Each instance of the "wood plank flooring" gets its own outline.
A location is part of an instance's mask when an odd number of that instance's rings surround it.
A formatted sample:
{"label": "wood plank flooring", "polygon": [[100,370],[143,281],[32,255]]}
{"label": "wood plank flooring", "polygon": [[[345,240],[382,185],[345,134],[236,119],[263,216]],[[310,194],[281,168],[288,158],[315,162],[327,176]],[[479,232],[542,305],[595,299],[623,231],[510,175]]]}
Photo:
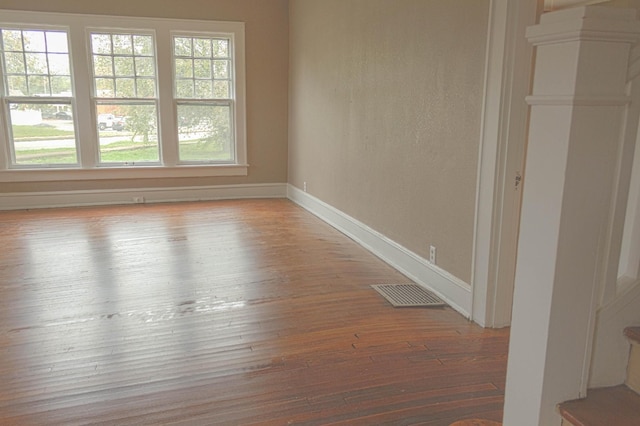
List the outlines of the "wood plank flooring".
{"label": "wood plank flooring", "polygon": [[405,277],[320,220],[286,200],[247,200],[234,201],[0,212],[0,425],[152,424],[235,425],[266,424],[446,425],[470,417],[501,421],[509,330],[482,330],[449,308],[394,308],[370,288],[371,284],[409,282]]}

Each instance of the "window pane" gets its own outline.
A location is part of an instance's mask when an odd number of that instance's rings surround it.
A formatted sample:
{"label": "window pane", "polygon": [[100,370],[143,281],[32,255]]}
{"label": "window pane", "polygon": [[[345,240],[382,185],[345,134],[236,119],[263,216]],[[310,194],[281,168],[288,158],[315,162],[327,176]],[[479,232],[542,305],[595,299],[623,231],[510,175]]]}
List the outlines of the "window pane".
{"label": "window pane", "polygon": [[117,34],[112,35],[113,45],[113,54],[133,55],[132,35],[125,34],[127,35]]}
{"label": "window pane", "polygon": [[115,97],[114,83],[113,79],[100,78],[96,78],[96,91],[97,91],[96,95],[99,97]]}
{"label": "window pane", "polygon": [[193,77],[193,63],[191,59],[175,59],[176,74],[175,72],[177,78],[189,78]]}
{"label": "window pane", "polygon": [[23,53],[10,53],[5,53],[6,69],[9,74],[26,74],[25,62]]}
{"label": "window pane", "polygon": [[175,56],[192,56],[192,52],[191,45],[192,39],[183,37],[174,37],[174,52]]}
{"label": "window pane", "polygon": [[93,59],[94,65],[94,74],[97,76],[113,76],[113,62],[112,57],[108,56],[102,56],[94,55]]}
{"label": "window pane", "polygon": [[137,97],[144,98],[155,98],[155,80],[146,78],[136,78],[137,90]]}
{"label": "window pane", "polygon": [[227,58],[229,57],[228,40],[218,39],[213,41],[213,49],[214,57],[219,58]]}
{"label": "window pane", "polygon": [[210,99],[213,97],[212,82],[209,80],[196,80],[195,94],[194,98],[206,99]]}
{"label": "window pane", "polygon": [[214,73],[214,77],[217,79],[225,79],[229,78],[228,65],[229,62],[226,60],[215,60],[214,62],[213,60]]}
{"label": "window pane", "polygon": [[49,71],[51,75],[60,75],[69,76],[70,74],[69,58],[68,54],[48,54]]}
{"label": "window pane", "polygon": [[234,158],[231,140],[231,106],[225,105],[178,104],[177,113],[179,128],[179,156],[181,161],[210,162],[231,162]]}
{"label": "window pane", "polygon": [[194,62],[194,77],[199,78],[211,78],[212,73],[211,72],[211,61],[207,59],[195,59]]}
{"label": "window pane", "polygon": [[65,32],[55,31],[46,31],[47,50],[48,52],[61,53],[68,53],[68,44],[67,35]]}
{"label": "window pane", "polygon": [[26,53],[25,55],[26,59],[27,71],[28,74],[48,74],[46,54],[42,53]]}
{"label": "window pane", "polygon": [[15,157],[14,165],[64,165],[77,164],[77,155],[74,126],[72,118],[72,113],[70,105],[62,104],[44,104],[10,103],[11,132],[13,137],[13,145]]}
{"label": "window pane", "polygon": [[93,54],[112,54],[112,49],[111,36],[108,34],[91,34],[92,50]]}
{"label": "window pane", "polygon": [[7,76],[8,84],[8,90],[10,96],[23,96],[27,95],[28,90],[27,89],[26,77],[22,76]]}
{"label": "window pane", "polygon": [[134,47],[134,51],[135,55],[144,56],[154,56],[153,45],[153,40],[152,36],[140,35],[134,35],[133,38]]}
{"label": "window pane", "polygon": [[115,57],[114,60],[115,76],[134,76],[134,64],[133,57]]}
{"label": "window pane", "polygon": [[193,41],[194,55],[192,56],[196,57],[211,58],[212,54],[211,39],[205,39],[195,38]]}
{"label": "window pane", "polygon": [[19,30],[2,30],[3,43],[3,47],[5,51],[19,52],[23,52],[22,39],[22,32]]}
{"label": "window pane", "polygon": [[227,99],[230,97],[229,92],[229,82],[227,81],[215,81],[214,84],[214,97],[216,98],[223,99]]}
{"label": "window pane", "polygon": [[155,66],[153,58],[141,57],[135,57],[136,76],[155,76]]}
{"label": "window pane", "polygon": [[134,79],[130,78],[116,78],[116,97],[126,97],[130,98],[135,97],[135,88]]}
{"label": "window pane", "polygon": [[157,114],[155,104],[98,104],[97,109],[100,151],[100,162],[105,163],[134,163],[159,162],[159,149],[157,127]]}
{"label": "window pane", "polygon": [[177,80],[176,83],[176,92],[177,97],[182,98],[191,98],[194,96],[193,85],[193,80]]}
{"label": "window pane", "polygon": [[41,76],[28,76],[28,83],[29,95],[34,96],[46,96],[50,93],[49,88],[49,78],[46,76]]}
{"label": "window pane", "polygon": [[43,31],[23,31],[24,45],[25,51],[30,52],[46,52],[45,36]]}
{"label": "window pane", "polygon": [[53,76],[50,78],[51,90],[52,95],[57,96],[71,96],[71,79],[66,76]]}

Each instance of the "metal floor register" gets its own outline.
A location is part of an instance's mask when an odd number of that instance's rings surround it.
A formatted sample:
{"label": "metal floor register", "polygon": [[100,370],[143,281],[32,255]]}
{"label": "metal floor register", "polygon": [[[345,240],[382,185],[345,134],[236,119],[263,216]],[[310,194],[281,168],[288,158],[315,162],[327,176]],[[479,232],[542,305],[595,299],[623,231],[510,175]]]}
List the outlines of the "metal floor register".
{"label": "metal floor register", "polygon": [[395,307],[425,307],[446,306],[446,303],[435,295],[417,284],[379,284],[370,286],[380,294]]}

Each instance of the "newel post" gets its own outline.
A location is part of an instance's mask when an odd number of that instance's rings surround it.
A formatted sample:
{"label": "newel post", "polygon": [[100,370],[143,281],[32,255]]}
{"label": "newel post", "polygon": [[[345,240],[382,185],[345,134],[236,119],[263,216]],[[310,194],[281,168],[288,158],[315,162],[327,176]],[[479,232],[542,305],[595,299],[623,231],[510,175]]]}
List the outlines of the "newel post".
{"label": "newel post", "polygon": [[560,425],[556,405],[560,402],[585,396],[594,330],[596,302],[602,279],[602,237],[610,209],[613,184],[625,109],[629,101],[625,88],[631,47],[640,39],[640,26],[634,10],[587,6],[543,14],[539,24],[528,29],[526,38],[537,47],[532,95],[527,98],[531,111],[515,284],[505,403],[504,424],[508,426]]}

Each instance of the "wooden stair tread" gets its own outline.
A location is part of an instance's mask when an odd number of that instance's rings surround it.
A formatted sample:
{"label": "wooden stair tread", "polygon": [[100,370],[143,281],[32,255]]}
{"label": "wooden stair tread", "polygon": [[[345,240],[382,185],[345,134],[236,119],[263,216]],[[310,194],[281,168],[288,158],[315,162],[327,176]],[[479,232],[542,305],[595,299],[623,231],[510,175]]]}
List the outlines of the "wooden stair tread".
{"label": "wooden stair tread", "polygon": [[587,398],[578,400],[568,401],[560,404],[559,408],[561,415],[575,426],[607,426],[611,425],[622,426],[636,426],[640,425],[640,396],[624,385],[606,388],[590,389]]}
{"label": "wooden stair tread", "polygon": [[630,340],[638,344],[640,344],[640,326],[638,327],[626,327],[624,331],[624,335]]}

